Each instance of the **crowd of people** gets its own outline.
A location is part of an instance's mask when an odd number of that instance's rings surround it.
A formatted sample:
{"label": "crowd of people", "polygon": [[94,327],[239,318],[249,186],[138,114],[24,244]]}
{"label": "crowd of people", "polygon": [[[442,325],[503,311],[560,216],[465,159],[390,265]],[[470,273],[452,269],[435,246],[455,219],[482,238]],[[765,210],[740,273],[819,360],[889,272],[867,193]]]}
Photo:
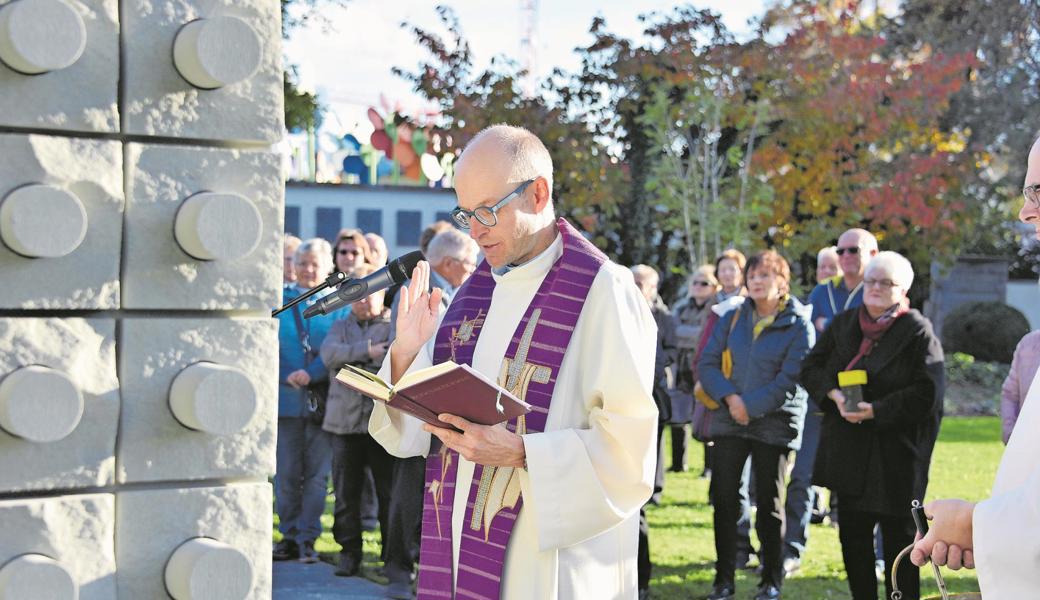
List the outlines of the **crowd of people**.
{"label": "crowd of people", "polygon": [[[334,573],[346,577],[359,575],[362,561],[362,531],[378,527],[390,598],[412,598],[413,567],[418,560],[424,460],[394,458],[367,433],[374,402],[343,385],[329,384],[346,363],[376,373],[394,338],[398,288],[377,292],[329,314],[302,319],[302,311],[321,296],[280,315],[280,370],[276,489],[276,508],[282,540],[274,546],[273,559],[316,562],[319,558],[314,545],[322,530],[320,518],[325,511],[330,476],[334,499],[332,535],[342,549]],[[379,235],[344,228],[333,244],[319,237],[303,241],[288,235],[284,243],[284,304],[323,282],[334,271],[352,278],[363,278],[388,263],[387,243]],[[420,238],[421,249],[432,266],[431,284],[443,290],[444,306],[475,268],[479,250],[474,241],[443,220],[428,227]]]}
{"label": "crowd of people", "polygon": [[[377,519],[389,598],[412,598],[416,567],[420,600],[448,587],[482,589],[470,576],[486,568],[505,598],[528,597],[515,590],[550,590],[553,598],[648,597],[651,568],[646,509],[661,501],[666,467],[662,438],[671,431],[670,471],[687,471],[689,436],[705,446],[701,477],[709,477],[716,559],[711,600],[735,598],[736,569],[759,568],[755,600],[780,599],[785,577],[799,570],[809,542],[810,522],[822,511],[838,526],[843,562],[853,600],[876,600],[879,576],[889,597],[896,584],[905,600],[920,598],[919,572],[902,568],[897,582],[890,581],[897,555],[916,538],[910,505],[925,498],[930,463],[943,413],[943,351],[928,319],[908,304],[915,273],[906,257],[879,248],[876,236],[860,228],[835,233],[837,245],[819,250],[814,288],[804,300],[794,296],[789,262],[773,249],[746,255],[732,248],[693,270],[672,310],[658,294],[659,275],[650,265],[631,266],[628,279],[551,210],[551,161],[540,142],[525,130],[499,125],[481,133],[462,155],[455,178],[460,203],[451,223],[439,222],[424,230],[420,244],[429,264],[420,263],[408,285],[373,294],[339,311],[302,321],[297,310],[282,313],[276,504],[283,539],[274,548],[274,560],[314,561],[330,473],[335,497],[333,535],[341,548],[336,575],[356,576],[362,563],[361,530]],[[481,321],[497,341],[472,355],[473,367],[494,375],[513,354],[524,323],[537,322],[542,311],[558,311],[553,296],[572,301],[583,296],[589,319],[550,326],[574,334],[561,348],[589,348],[564,355],[543,382],[550,402],[562,385],[573,401],[564,409],[545,407],[523,427],[487,428],[447,415],[458,433],[410,422],[394,410],[329,381],[345,363],[364,368],[393,383],[403,372],[445,359],[433,336],[440,328],[450,333],[452,358],[460,323]],[[490,568],[478,562],[482,547],[450,525],[442,547],[441,517],[429,508],[436,489],[453,468],[476,484],[482,471],[520,473],[521,503],[512,507],[516,538]],[[386,246],[378,235],[347,229],[334,240],[285,240],[286,302],[321,282],[333,270],[359,278],[386,264]],[[1040,358],[1040,337],[1023,339],[1004,390],[1006,442]],[[461,493],[447,513],[473,510]],[[471,287],[495,289],[494,295],[474,300]],[[638,575],[633,582],[624,576],[630,560]],[[657,344],[652,361],[639,349]],[[567,486],[584,486],[580,501]],[[820,502],[821,488],[829,489],[830,503]],[[749,539],[753,520],[759,548]],[[476,318],[462,312],[480,304]],[[462,286],[472,276],[479,286]]]}

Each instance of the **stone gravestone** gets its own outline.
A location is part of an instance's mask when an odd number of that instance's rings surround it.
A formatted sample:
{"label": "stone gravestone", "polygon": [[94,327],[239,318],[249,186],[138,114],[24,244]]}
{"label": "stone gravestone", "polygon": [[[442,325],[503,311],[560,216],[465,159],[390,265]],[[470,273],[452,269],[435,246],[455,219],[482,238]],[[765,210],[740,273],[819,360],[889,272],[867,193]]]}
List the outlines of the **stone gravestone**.
{"label": "stone gravestone", "polygon": [[1008,278],[1008,265],[1006,259],[986,256],[966,255],[958,258],[953,266],[945,270],[937,263],[932,263],[930,296],[925,306],[925,314],[932,321],[935,331],[938,335],[942,330],[943,320],[947,314],[962,304],[975,301],[998,302],[1005,303]]}
{"label": "stone gravestone", "polygon": [[268,480],[274,470],[277,393],[277,328],[268,311],[280,301],[283,188],[278,159],[270,149],[283,132],[280,2],[269,0],[0,0],[0,339],[0,598],[222,600],[271,597],[271,492]]}

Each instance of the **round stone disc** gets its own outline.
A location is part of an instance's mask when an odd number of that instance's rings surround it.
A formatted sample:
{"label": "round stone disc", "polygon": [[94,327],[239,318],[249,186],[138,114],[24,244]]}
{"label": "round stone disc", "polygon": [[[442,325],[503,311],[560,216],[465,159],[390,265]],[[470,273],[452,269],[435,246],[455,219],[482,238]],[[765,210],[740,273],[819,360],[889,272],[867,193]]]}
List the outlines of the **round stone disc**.
{"label": "round stone disc", "polygon": [[54,442],[65,438],[75,430],[83,416],[84,404],[82,394],[68,376],[51,368],[40,366],[29,366],[17,370],[9,374],[0,381],[0,427],[11,434],[29,441],[39,443]]}
{"label": "round stone disc", "polygon": [[34,184],[15,189],[0,202],[0,237],[5,245],[21,255],[34,258],[56,258],[68,255],[77,249],[84,240],[88,224],[87,214],[81,200],[70,192],[50,185]]}
{"label": "round stone disc", "polygon": [[87,38],[85,24],[77,10],[62,0],[18,0],[0,8],[0,60],[16,71],[31,75],[64,69],[75,63],[83,55]]}

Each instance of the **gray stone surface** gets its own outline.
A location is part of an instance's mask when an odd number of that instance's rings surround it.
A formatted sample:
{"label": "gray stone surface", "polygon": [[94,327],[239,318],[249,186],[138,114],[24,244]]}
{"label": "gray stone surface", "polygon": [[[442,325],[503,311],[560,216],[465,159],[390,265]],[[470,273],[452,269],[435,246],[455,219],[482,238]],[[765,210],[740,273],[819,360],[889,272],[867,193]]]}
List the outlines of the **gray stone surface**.
{"label": "gray stone surface", "polygon": [[50,498],[31,498],[0,501],[0,566],[23,554],[40,554],[52,558],[70,572],[78,585],[80,600],[116,600],[114,540],[114,496],[107,494],[96,494]]}
{"label": "gray stone surface", "polygon": [[334,575],[334,567],[328,563],[304,564],[294,561],[274,562],[273,571],[273,600],[383,600],[386,587],[361,577],[342,578]]}
{"label": "gray stone surface", "polygon": [[0,493],[97,487],[110,485],[114,481],[116,432],[119,415],[119,385],[116,374],[115,321],[106,319],[77,319],[0,318],[0,359],[0,378],[27,365],[40,365],[64,372],[83,394],[84,410],[78,426],[64,439],[44,444],[29,442],[0,430]]}
{"label": "gray stone surface", "polygon": [[[280,4],[272,0],[127,0],[122,3],[125,66],[123,120],[125,133],[171,137],[273,143],[282,137],[284,120],[280,20]],[[179,29],[198,18],[237,17],[253,28],[261,41],[259,68],[248,79],[214,90],[203,90],[195,87],[178,73],[173,60],[174,42]]]}
{"label": "gray stone surface", "polygon": [[[75,63],[65,68],[34,76],[21,74],[0,63],[0,126],[11,126],[94,132],[115,132],[119,130],[117,99],[119,75],[119,20],[117,0],[64,0],[82,16],[86,31],[86,45],[83,53]],[[0,0],[0,6],[9,4],[11,0]],[[5,157],[11,155],[3,151]]]}
{"label": "gray stone surface", "polygon": [[166,598],[164,575],[167,562],[177,548],[192,538],[208,537],[229,545],[243,552],[251,560],[254,580],[249,599],[265,600],[271,597],[271,517],[272,495],[271,487],[267,482],[210,487],[118,492],[116,513],[117,587],[120,599],[149,599]]}
{"label": "gray stone surface", "polygon": [[[128,308],[201,309],[211,310],[228,309],[268,310],[280,301],[282,259],[281,236],[284,187],[281,177],[278,158],[270,152],[127,144],[126,262],[123,280],[123,307]],[[261,238],[257,246],[243,257],[232,260],[199,260],[184,252],[173,237],[177,211],[186,199],[195,194],[206,191],[235,193],[253,202],[262,218]],[[240,235],[237,222],[226,222],[226,236]]]}
{"label": "gray stone surface", "polygon": [[[127,319],[121,322],[120,365],[123,404],[118,462],[118,479],[121,483],[168,480],[222,479],[247,476],[266,477],[274,473],[277,401],[277,322],[272,319]],[[215,435],[186,428],[173,415],[168,402],[172,381],[182,370],[202,360],[237,368],[246,375],[257,393],[258,412],[241,432],[231,435]]]}
{"label": "gray stone surface", "polygon": [[[49,309],[111,309],[119,307],[119,272],[124,209],[122,149],[118,142],[62,138],[48,136],[1,134],[0,142],[0,200],[21,187],[32,184],[48,184],[72,193],[82,203],[87,215],[86,235],[71,253],[57,258],[26,258],[0,243],[0,268],[3,284],[0,288],[0,308]],[[0,91],[5,85],[0,80]]]}

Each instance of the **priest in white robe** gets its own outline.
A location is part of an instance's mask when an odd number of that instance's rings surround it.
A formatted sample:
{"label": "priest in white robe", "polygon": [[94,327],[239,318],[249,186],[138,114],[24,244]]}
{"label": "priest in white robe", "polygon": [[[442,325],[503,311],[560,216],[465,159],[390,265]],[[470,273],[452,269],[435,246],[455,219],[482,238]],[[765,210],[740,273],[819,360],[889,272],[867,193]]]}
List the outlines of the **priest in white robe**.
{"label": "priest in white robe", "polygon": [[[937,564],[956,569],[962,566],[978,569],[978,580],[984,600],[1017,600],[1040,597],[1040,373],[1036,373],[998,469],[991,496],[975,504],[961,500],[940,500],[927,504],[924,511],[932,519],[928,535],[918,542],[910,557],[915,564],[924,565],[929,557]],[[1040,239],[1040,139],[1030,150],[1024,193],[1025,201],[1019,216],[1023,222],[1036,228],[1036,235]]]}
{"label": "priest in white robe", "polygon": [[[650,496],[654,481],[657,411],[651,395],[656,337],[656,325],[628,270],[608,261],[588,274],[589,287],[558,369],[542,432],[520,435],[502,426],[483,427],[452,416],[441,417],[464,432],[436,428],[377,402],[368,429],[390,453],[400,457],[429,456],[434,436],[458,455],[456,493],[451,504],[451,576],[430,590],[420,566],[419,597],[531,599],[546,600],[637,598],[636,565],[638,511]],[[495,126],[476,136],[457,162],[455,184],[459,207],[452,216],[481,246],[493,291],[472,354],[472,367],[505,386],[509,349],[548,277],[555,277],[566,248],[592,246],[583,240],[566,239],[571,226],[555,219],[551,197],[553,164],[544,146],[533,134],[517,127]],[[515,468],[522,501],[508,538],[497,593],[455,593],[461,577],[477,570],[460,563],[460,547],[467,531],[467,494],[476,470]],[[441,317],[438,313],[439,292],[425,293],[428,264],[419,263],[410,289],[403,290],[397,336],[379,375],[395,383],[404,373],[434,365],[435,343]],[[424,527],[424,542],[437,535]],[[452,357],[456,331],[452,330]]]}

